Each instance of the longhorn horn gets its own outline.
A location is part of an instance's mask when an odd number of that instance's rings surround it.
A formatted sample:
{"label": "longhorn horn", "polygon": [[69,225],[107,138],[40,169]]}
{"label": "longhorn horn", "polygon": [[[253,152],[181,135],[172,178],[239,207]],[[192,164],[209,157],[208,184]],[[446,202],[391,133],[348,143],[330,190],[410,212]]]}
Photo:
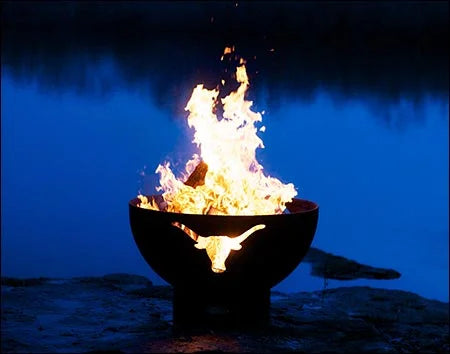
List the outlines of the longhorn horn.
{"label": "longhorn horn", "polygon": [[192,239],[197,242],[199,235],[195,232],[189,228],[185,225],[178,222],[172,222],[172,225],[176,227],[177,227],[183,231]]}
{"label": "longhorn horn", "polygon": [[263,229],[267,226],[263,224],[259,224],[254,226],[240,235],[232,239],[235,240],[240,244],[242,242],[253,233],[261,229]]}

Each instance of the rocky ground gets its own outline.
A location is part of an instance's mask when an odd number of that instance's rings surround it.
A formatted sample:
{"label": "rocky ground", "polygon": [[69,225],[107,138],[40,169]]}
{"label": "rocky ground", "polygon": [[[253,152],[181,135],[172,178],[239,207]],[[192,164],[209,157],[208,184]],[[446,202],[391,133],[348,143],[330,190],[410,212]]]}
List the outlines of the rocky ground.
{"label": "rocky ground", "polygon": [[341,256],[335,255],[313,247],[311,247],[302,262],[311,264],[311,275],[330,279],[343,280],[366,279],[374,279],[379,280],[383,279],[387,280],[400,278],[401,274],[397,271],[392,269],[379,268],[361,264],[353,260]]}
{"label": "rocky ground", "polygon": [[24,279],[2,278],[1,352],[99,352],[103,351],[124,352],[200,352],[205,351],[228,352],[269,352],[292,351],[315,352],[333,351],[340,352],[449,352],[449,303],[429,300],[408,292],[360,287],[347,287],[307,293],[303,292],[292,294],[272,293],[271,323],[268,327],[254,330],[226,331],[200,330],[190,333],[177,333],[172,330],[171,288],[167,286],[155,286],[144,277],[126,274],[114,274],[101,277],[89,277],[66,279]]}

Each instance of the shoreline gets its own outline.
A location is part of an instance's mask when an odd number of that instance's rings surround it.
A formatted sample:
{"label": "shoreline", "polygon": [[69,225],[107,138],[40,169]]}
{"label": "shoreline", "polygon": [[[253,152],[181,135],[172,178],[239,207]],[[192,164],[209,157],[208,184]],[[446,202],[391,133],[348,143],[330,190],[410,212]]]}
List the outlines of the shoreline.
{"label": "shoreline", "polygon": [[273,291],[271,298],[271,319],[269,327],[254,331],[237,330],[221,331],[202,330],[191,333],[175,334],[172,330],[172,291],[170,286],[156,286],[145,277],[129,274],[110,274],[102,277],[82,277],[63,279],[41,278],[30,279],[2,278],[2,352],[83,352],[109,350],[120,352],[187,352],[211,350],[231,352],[327,351],[352,352],[449,351],[448,336],[449,310],[448,303],[426,299],[411,292],[363,287],[344,287],[319,291],[288,294]]}

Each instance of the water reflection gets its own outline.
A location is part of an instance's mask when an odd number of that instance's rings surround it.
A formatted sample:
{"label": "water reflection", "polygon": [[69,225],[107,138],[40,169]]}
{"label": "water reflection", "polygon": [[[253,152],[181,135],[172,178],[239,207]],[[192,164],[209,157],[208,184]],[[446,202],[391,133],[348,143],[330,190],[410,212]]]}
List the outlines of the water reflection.
{"label": "water reflection", "polygon": [[[173,8],[159,3],[153,6],[142,4],[142,16],[136,16],[135,23],[122,14],[134,11],[123,4],[113,6],[106,24],[95,6],[70,5],[51,8],[71,25],[65,26],[52,17],[44,16],[49,10],[42,6],[35,9],[46,20],[31,19],[17,6],[7,5],[5,12],[6,26],[4,30],[2,48],[2,71],[16,81],[25,83],[36,82],[41,89],[56,92],[71,91],[83,95],[103,98],[119,90],[138,91],[149,97],[149,92],[160,107],[170,110],[174,117],[182,115],[185,102],[194,83],[203,82],[213,88],[225,74],[224,70],[231,67],[219,61],[224,46],[234,44],[241,55],[248,59],[248,69],[253,87],[252,94],[257,96],[262,91],[271,109],[280,107],[282,98],[310,100],[319,89],[333,94],[336,100],[363,98],[375,112],[374,116],[384,120],[389,125],[403,125],[422,116],[405,114],[408,118],[393,122],[390,111],[404,99],[420,107],[424,95],[445,99],[448,95],[448,48],[441,40],[448,36],[448,30],[442,18],[439,6],[419,8],[423,18],[407,15],[393,5],[391,11],[397,10],[397,19],[383,15],[383,7],[366,8],[357,6],[346,12],[330,5],[316,8],[311,4],[282,6],[277,11],[283,14],[286,24],[280,27],[265,28],[263,4],[258,5],[258,14],[251,22],[239,21],[229,14],[232,23],[224,25],[229,31],[217,32],[218,15],[237,10],[228,8],[228,4],[204,5],[203,11],[216,14],[216,22],[195,24],[199,10],[193,11],[187,4],[185,10],[193,16],[192,20],[175,20]],[[307,14],[318,13],[329,15],[309,28]],[[367,24],[384,19],[385,28],[372,33]],[[140,21],[141,17],[151,14],[156,6],[161,16],[160,20]],[[251,5],[245,4],[234,16],[250,10]],[[35,20],[39,23],[29,29],[23,22],[31,26]],[[408,24],[401,27],[395,20]],[[99,28],[90,29],[96,22]],[[301,17],[305,22],[294,22]],[[19,22],[19,12],[24,18]],[[169,22],[163,26],[164,17]],[[363,22],[357,16],[363,16]]]}
{"label": "water reflection", "polygon": [[[214,87],[228,65],[218,60],[231,35],[187,33],[163,34],[154,30],[120,36],[117,31],[30,31],[19,26],[6,28],[2,36],[2,273],[12,276],[53,276],[98,275],[113,272],[128,272],[149,275],[148,267],[139,254],[130,234],[126,204],[141,188],[143,192],[152,192],[156,181],[153,172],[158,164],[169,157],[175,165],[181,165],[194,150],[190,143],[192,135],[180,118],[185,116],[183,109],[194,85],[200,81]],[[397,269],[404,276],[398,281],[377,284],[414,291],[429,297],[448,300],[448,49],[443,50],[439,41],[406,41],[388,46],[384,40],[364,46],[341,25],[340,32],[317,31],[301,36],[278,37],[273,33],[265,39],[262,30],[232,41],[247,59],[252,85],[249,92],[258,110],[266,110],[264,141],[266,149],[259,152],[259,158],[269,174],[298,186],[300,196],[317,201],[322,209],[314,246],[374,266]],[[307,277],[307,266],[301,265],[279,288],[285,291],[311,290],[323,287],[323,280]],[[144,180],[137,173],[148,165]]]}
{"label": "water reflection", "polygon": [[[412,125],[402,131],[387,129],[377,121],[372,112],[362,100],[347,100],[345,104],[336,104],[329,94],[321,92],[309,103],[295,101],[285,105],[275,113],[285,119],[278,121],[271,121],[264,137],[266,148],[261,154],[269,171],[276,170],[278,176],[295,181],[301,196],[317,201],[321,208],[320,221],[313,245],[321,249],[333,249],[335,254],[344,255],[351,259],[364,259],[369,265],[397,269],[403,276],[397,281],[375,282],[379,286],[414,289],[433,298],[432,293],[440,293],[444,298],[448,297],[446,276],[448,272],[448,119],[448,102],[425,98],[422,112],[424,124]],[[285,290],[302,282],[307,266],[303,266],[303,271],[300,266],[279,288]],[[375,285],[369,281],[342,282],[330,281],[330,286],[357,284]],[[311,281],[304,281],[304,286],[311,285]],[[315,286],[322,285],[316,279]]]}

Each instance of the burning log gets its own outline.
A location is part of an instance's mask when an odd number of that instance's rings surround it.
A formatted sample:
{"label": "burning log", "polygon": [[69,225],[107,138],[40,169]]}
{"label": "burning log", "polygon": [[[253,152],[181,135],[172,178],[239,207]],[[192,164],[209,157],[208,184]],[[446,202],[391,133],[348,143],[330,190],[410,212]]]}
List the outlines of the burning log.
{"label": "burning log", "polygon": [[209,215],[220,215],[220,211],[214,207],[212,206],[211,206],[207,209],[206,214]]}
{"label": "burning log", "polygon": [[188,178],[184,183],[184,184],[194,188],[205,184],[205,177],[208,170],[208,166],[205,162],[201,161],[196,167],[189,177]]}

